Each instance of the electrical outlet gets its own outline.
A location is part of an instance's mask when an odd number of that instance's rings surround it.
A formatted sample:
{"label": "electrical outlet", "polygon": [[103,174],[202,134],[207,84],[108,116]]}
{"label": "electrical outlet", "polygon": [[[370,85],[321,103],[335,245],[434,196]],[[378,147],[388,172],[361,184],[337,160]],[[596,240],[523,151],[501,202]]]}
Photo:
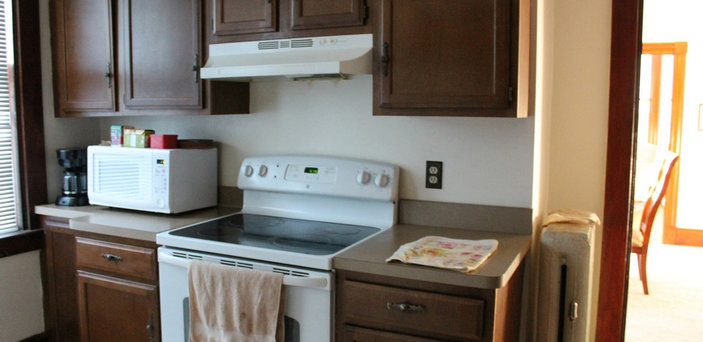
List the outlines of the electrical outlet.
{"label": "electrical outlet", "polygon": [[426,161],[426,188],[437,189],[442,189],[442,167],[443,163],[440,161]]}

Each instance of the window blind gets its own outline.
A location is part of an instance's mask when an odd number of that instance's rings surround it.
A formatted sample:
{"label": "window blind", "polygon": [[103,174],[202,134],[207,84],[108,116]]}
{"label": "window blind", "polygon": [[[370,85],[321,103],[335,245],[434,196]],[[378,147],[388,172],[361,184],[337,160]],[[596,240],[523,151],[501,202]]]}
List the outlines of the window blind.
{"label": "window blind", "polygon": [[13,59],[11,2],[0,0],[0,234],[18,230],[17,220],[18,216],[17,180],[15,135],[14,122],[12,112],[10,74],[12,69]]}

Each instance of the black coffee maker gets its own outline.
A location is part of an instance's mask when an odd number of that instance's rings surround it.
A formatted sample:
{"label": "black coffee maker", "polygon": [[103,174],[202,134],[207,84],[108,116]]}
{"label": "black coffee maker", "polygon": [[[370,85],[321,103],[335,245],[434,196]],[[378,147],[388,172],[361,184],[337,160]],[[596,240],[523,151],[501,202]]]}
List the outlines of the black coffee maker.
{"label": "black coffee maker", "polygon": [[87,157],[87,153],[86,149],[57,149],[58,164],[65,169],[63,179],[63,185],[62,194],[57,197],[55,204],[62,206],[83,206],[89,204],[87,193],[87,177],[86,173]]}

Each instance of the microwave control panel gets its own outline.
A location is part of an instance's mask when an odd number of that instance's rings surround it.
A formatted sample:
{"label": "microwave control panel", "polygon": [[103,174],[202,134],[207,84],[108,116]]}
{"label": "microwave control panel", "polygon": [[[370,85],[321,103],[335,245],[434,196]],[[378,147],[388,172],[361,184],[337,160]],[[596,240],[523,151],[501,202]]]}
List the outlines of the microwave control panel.
{"label": "microwave control panel", "polygon": [[161,208],[166,207],[165,199],[168,194],[169,174],[169,161],[168,156],[155,153],[152,157],[152,166],[153,174],[152,183],[154,199],[156,200],[156,205]]}

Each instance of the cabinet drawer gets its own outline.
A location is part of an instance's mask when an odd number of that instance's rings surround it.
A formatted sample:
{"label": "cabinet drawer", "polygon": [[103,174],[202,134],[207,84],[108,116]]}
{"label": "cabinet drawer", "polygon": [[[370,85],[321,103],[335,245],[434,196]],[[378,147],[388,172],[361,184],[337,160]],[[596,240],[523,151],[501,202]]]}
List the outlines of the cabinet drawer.
{"label": "cabinet drawer", "polygon": [[408,334],[438,338],[479,340],[483,335],[483,326],[484,304],[483,300],[377,285],[353,281],[344,281],[342,292],[344,306],[343,313],[346,318],[346,323]]}
{"label": "cabinet drawer", "polygon": [[340,342],[442,342],[434,339],[429,339],[381,331],[356,327],[346,325],[344,331],[344,340]]}
{"label": "cabinet drawer", "polygon": [[147,280],[156,281],[156,255],[154,249],[133,246],[96,240],[76,237],[76,263],[79,268],[85,267],[97,270],[101,270],[121,275],[143,279]]}

